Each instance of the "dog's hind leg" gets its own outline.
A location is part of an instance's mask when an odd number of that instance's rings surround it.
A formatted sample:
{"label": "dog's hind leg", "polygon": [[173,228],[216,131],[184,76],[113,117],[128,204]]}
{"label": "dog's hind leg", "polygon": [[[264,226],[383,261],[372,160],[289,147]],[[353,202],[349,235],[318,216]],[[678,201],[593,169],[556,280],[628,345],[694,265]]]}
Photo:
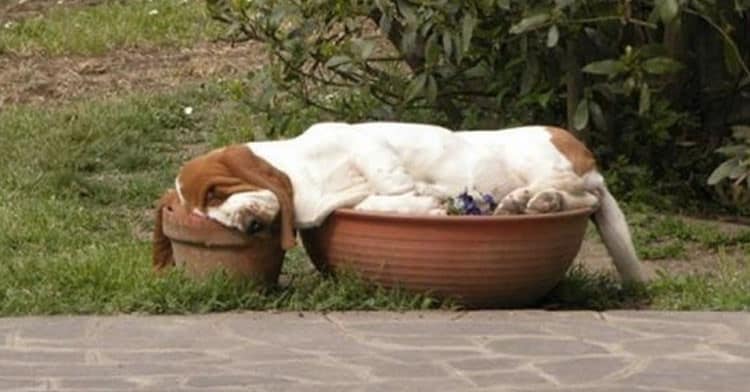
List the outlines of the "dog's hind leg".
{"label": "dog's hind leg", "polygon": [[538,193],[530,199],[525,208],[525,213],[544,213],[569,210],[584,208],[589,208],[596,209],[599,205],[599,200],[597,196],[589,192],[583,191],[575,193],[553,189],[549,189]]}
{"label": "dog's hind leg", "polygon": [[512,191],[501,200],[495,212],[496,214],[545,213],[598,205],[598,200],[595,195],[586,191],[584,179],[572,173],[565,172],[545,179]]}

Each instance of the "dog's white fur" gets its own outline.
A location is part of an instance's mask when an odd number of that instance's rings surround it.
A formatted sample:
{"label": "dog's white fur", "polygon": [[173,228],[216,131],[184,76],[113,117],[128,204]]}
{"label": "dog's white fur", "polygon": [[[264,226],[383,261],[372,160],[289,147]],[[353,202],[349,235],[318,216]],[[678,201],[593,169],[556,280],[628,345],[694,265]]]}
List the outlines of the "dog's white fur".
{"label": "dog's white fur", "polygon": [[[442,214],[441,201],[468,189],[491,195],[501,202],[497,212],[540,213],[565,209],[600,206],[593,217],[623,279],[639,281],[643,279],[625,219],[615,200],[608,191],[600,174],[593,169],[582,175],[576,174],[572,163],[551,141],[550,129],[540,126],[521,127],[499,131],[454,132],[434,125],[380,122],[359,124],[329,123],[316,124],[299,136],[289,140],[247,143],[248,148],[288,176],[293,186],[296,228],[317,227],[335,208],[352,207],[360,210],[431,214]],[[272,216],[278,213],[279,203],[270,191],[236,193],[220,206],[208,208],[208,216],[230,227],[245,228],[248,210]]]}
{"label": "dog's white fur", "polygon": [[245,231],[252,221],[256,219],[265,222],[269,222],[273,221],[275,216],[279,213],[280,205],[276,196],[269,189],[249,192],[241,192],[233,194],[229,197],[218,207],[209,207],[207,210],[208,217],[227,226],[235,228],[241,231]]}

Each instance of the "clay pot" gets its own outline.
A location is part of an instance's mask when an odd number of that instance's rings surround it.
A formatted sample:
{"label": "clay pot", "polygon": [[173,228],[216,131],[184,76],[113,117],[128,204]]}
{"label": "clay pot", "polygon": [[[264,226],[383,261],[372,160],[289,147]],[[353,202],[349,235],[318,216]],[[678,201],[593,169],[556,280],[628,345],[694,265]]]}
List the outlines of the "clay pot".
{"label": "clay pot", "polygon": [[304,246],[317,268],[322,271],[349,269],[367,279],[387,287],[399,287],[409,290],[454,298],[469,307],[516,307],[532,304],[546,294],[561,280],[580,248],[591,210],[579,210],[537,215],[495,216],[423,216],[360,212],[351,210],[337,210],[320,227],[301,231]]}
{"label": "clay pot", "polygon": [[281,249],[279,237],[280,233],[278,227],[265,230],[259,233],[249,236],[237,230],[230,229],[208,219],[189,213],[178,204],[163,208],[162,212],[163,232],[171,241],[175,263],[183,267],[188,275],[195,278],[203,278],[220,269],[224,269],[230,276],[255,280],[265,284],[277,284],[285,252]]}

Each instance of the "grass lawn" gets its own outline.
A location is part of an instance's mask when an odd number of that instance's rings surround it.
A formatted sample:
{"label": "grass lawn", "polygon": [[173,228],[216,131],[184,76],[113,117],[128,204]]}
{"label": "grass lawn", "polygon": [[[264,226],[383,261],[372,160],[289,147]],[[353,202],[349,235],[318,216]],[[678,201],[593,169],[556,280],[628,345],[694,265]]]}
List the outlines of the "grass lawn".
{"label": "grass lawn", "polygon": [[222,29],[219,25],[208,20],[204,2],[196,0],[130,0],[125,2],[117,1],[103,1],[101,5],[86,7],[55,7],[50,4],[50,11],[42,16],[18,21],[6,22],[0,29],[0,55],[5,52],[20,55],[42,54],[47,55],[89,55],[102,54],[114,49],[154,47],[174,47],[189,46],[200,40],[217,36]]}
{"label": "grass lawn", "polygon": [[[328,310],[392,310],[453,308],[453,304],[418,295],[370,286],[351,276],[325,279],[313,271],[301,249],[287,254],[281,287],[263,289],[217,276],[203,283],[192,282],[177,271],[157,277],[150,270],[150,239],[153,203],[171,183],[181,162],[212,147],[266,136],[270,125],[230,97],[232,91],[243,87],[240,83],[192,79],[169,91],[152,91],[142,85],[139,91],[107,91],[106,98],[95,94],[53,105],[15,104],[0,109],[0,316],[16,315],[142,312],[147,313],[186,313],[245,309]],[[560,286],[543,301],[541,307],[598,309],[624,307],[668,309],[750,310],[750,230],[727,234],[712,224],[694,223],[633,206],[629,214],[640,255],[670,272],[712,256],[699,274],[666,273],[647,286],[621,286],[608,275],[578,268],[572,270]],[[56,7],[44,15],[0,27],[0,61],[22,55],[42,57],[110,55],[120,49],[189,48],[218,36],[217,27],[207,22],[202,1],[138,0],[125,2],[103,1],[96,6]],[[281,128],[293,135],[315,119],[315,111],[294,109]]]}
{"label": "grass lawn", "polygon": [[[261,122],[227,99],[220,85],[210,84],[163,94],[138,94],[101,102],[95,100],[52,108],[19,106],[0,112],[0,187],[5,190],[0,201],[0,249],[4,249],[0,266],[0,315],[64,313],[107,313],[130,312],[167,313],[202,312],[236,309],[419,309],[451,306],[425,297],[370,287],[349,276],[336,280],[322,278],[310,268],[301,250],[290,253],[285,264],[285,287],[262,290],[233,282],[220,276],[204,283],[194,283],[176,272],[160,278],[150,273],[150,208],[163,189],[170,185],[179,163],[191,154],[231,140],[248,140]],[[663,277],[647,287],[621,287],[609,277],[575,269],[543,306],[568,308],[651,307],[661,309],[748,309],[750,305],[750,269],[747,264],[729,258],[710,275]],[[742,247],[748,240],[747,232],[729,236],[708,225],[687,224],[670,216],[655,220],[653,214],[633,213],[633,228],[642,254],[674,255],[673,242],[680,244],[692,243],[720,252],[728,247]],[[192,114],[186,115],[183,108],[194,107]],[[243,123],[248,126],[215,126]]]}
{"label": "grass lawn", "polygon": [[[290,252],[285,263],[285,279],[290,282],[287,287],[261,290],[217,276],[205,283],[194,283],[176,272],[163,277],[155,277],[150,270],[151,205],[160,193],[171,184],[176,169],[189,152],[188,145],[199,151],[232,138],[250,137],[251,129],[226,127],[223,131],[213,131],[215,124],[239,121],[249,124],[254,123],[229,102],[220,104],[225,97],[217,86],[187,88],[183,91],[161,95],[140,94],[107,102],[85,102],[52,109],[33,107],[15,107],[0,113],[0,163],[0,187],[5,190],[0,201],[0,249],[4,250],[0,264],[0,315],[72,313],[107,313],[130,312],[168,313],[201,312],[235,309],[418,309],[440,306],[430,298],[363,285],[356,278],[323,279],[313,272],[301,251]],[[183,109],[188,106],[195,108],[190,116]]]}

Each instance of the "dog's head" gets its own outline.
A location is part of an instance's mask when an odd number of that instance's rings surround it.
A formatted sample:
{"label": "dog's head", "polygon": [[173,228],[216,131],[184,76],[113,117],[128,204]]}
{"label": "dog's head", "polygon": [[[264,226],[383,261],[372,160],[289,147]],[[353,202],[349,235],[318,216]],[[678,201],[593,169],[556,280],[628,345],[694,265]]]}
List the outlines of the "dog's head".
{"label": "dog's head", "polygon": [[[293,193],[291,182],[287,176],[266,161],[256,155],[246,145],[235,145],[212,151],[193,159],[183,165],[176,179],[176,195],[183,207],[195,214],[210,218],[222,224],[251,234],[272,226],[278,221],[281,231],[281,248],[288,249],[295,245]],[[155,267],[170,262],[154,258]]]}

